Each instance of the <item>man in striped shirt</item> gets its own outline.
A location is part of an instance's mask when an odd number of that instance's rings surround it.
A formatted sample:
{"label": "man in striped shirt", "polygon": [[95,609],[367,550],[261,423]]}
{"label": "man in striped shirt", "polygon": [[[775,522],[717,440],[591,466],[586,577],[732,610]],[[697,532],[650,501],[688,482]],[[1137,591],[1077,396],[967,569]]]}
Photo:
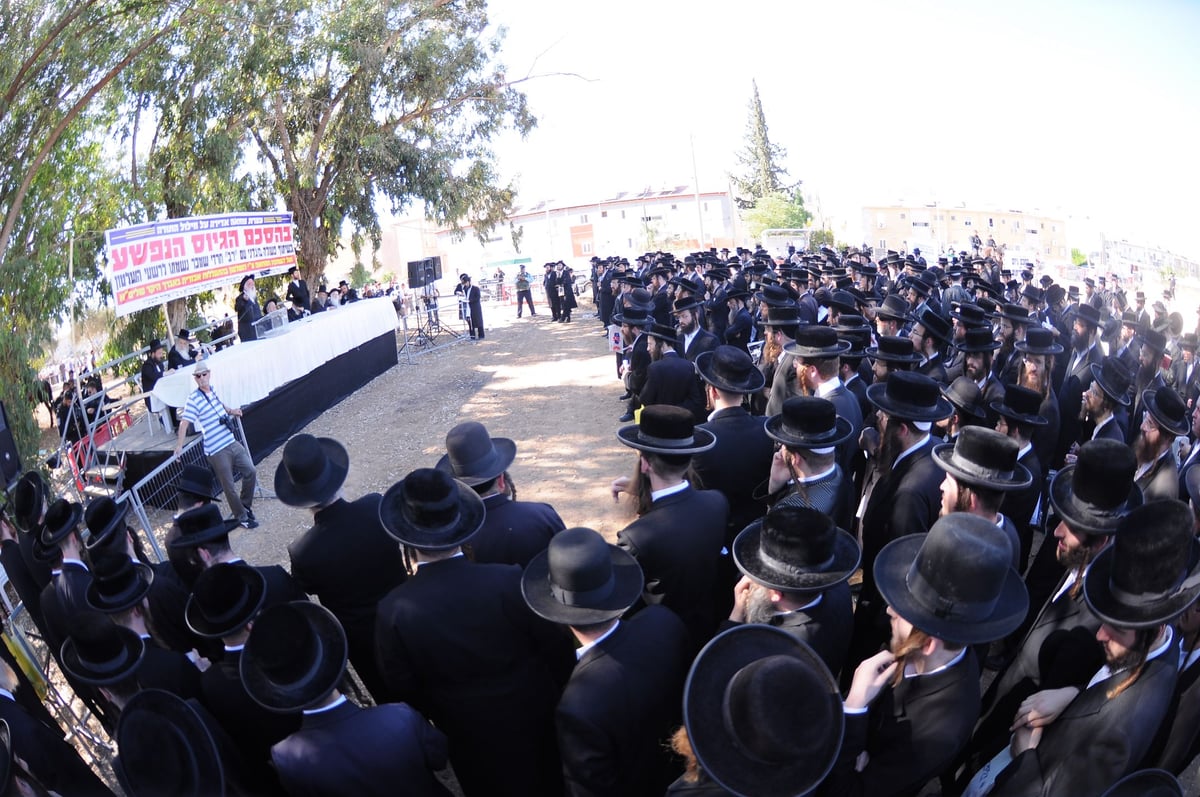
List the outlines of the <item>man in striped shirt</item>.
{"label": "man in striped shirt", "polygon": [[[251,508],[256,482],[256,471],[248,451],[235,437],[232,430],[233,424],[230,416],[242,417],[241,408],[231,409],[223,404],[211,386],[211,372],[206,362],[202,361],[195,366],[193,375],[197,382],[197,389],[189,396],[180,420],[174,456],[179,457],[190,424],[194,425],[202,434],[204,454],[221,484],[233,515],[244,528],[252,529],[258,526]],[[236,488],[235,471],[240,474],[242,481],[240,491]]]}

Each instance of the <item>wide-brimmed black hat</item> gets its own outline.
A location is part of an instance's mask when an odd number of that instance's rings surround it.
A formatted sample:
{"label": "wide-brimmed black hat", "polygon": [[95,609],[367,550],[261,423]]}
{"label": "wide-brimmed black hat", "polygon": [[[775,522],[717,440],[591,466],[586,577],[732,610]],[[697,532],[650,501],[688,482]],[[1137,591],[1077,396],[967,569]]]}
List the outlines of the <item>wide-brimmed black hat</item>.
{"label": "wide-brimmed black hat", "polygon": [[169,547],[176,549],[196,547],[227,536],[238,524],[237,519],[227,520],[222,518],[220,508],[215,504],[208,504],[188,510],[175,519],[180,531],[179,536],[170,541]]}
{"label": "wide-brimmed black hat", "polygon": [[950,313],[951,317],[958,320],[965,326],[969,328],[990,328],[991,324],[984,310],[975,303],[964,302],[957,305]]}
{"label": "wide-brimmed black hat", "polygon": [[876,311],[876,317],[891,320],[905,322],[909,320],[909,304],[907,300],[896,294],[890,294],[885,298],[883,302]]}
{"label": "wide-brimmed black hat", "polygon": [[999,318],[1005,318],[1015,324],[1031,325],[1035,320],[1030,317],[1028,309],[1023,306],[1009,303],[1004,303],[997,311],[995,315]]}
{"label": "wide-brimmed black hat", "polygon": [[819,325],[811,324],[803,326],[799,329],[794,340],[784,346],[784,352],[803,359],[828,359],[838,357],[845,353],[850,347],[850,342],[838,339],[837,332],[830,327]]}
{"label": "wide-brimmed black hat", "polygon": [[799,310],[797,306],[793,305],[787,306],[768,306],[766,320],[762,322],[765,327],[787,327],[794,328],[799,326],[800,322]]}
{"label": "wide-brimmed black hat", "polygon": [[109,549],[94,552],[91,558],[92,579],[85,592],[85,600],[91,608],[104,614],[117,614],[141,603],[149,592],[154,576],[152,568],[145,564],[131,560],[123,549]]}
{"label": "wide-brimmed black hat", "polygon": [[620,616],[640,597],[644,583],[642,570],[632,555],[617,546],[606,543],[598,532],[586,528],[571,528],[559,532],[552,537],[546,550],[538,554],[526,565],[521,584],[524,599],[534,613],[555,623],[578,626],[601,623]]}
{"label": "wide-brimmed black hat", "polygon": [[[89,531],[89,538],[84,546],[91,551],[115,541],[114,538],[126,532],[125,520],[130,509],[130,504],[126,501],[117,502],[108,496],[99,496],[89,501],[83,515],[84,522]],[[124,539],[118,540],[123,545]]]}
{"label": "wide-brimmed black hat", "polygon": [[1142,493],[1133,480],[1137,468],[1135,456],[1131,448],[1115,440],[1098,439],[1086,441],[1079,449],[1076,462],[1060,469],[1050,483],[1049,500],[1054,511],[1076,533],[1107,535],[1115,533],[1122,515],[1142,503]]}
{"label": "wide-brimmed black hat", "polygon": [[759,797],[792,797],[807,794],[823,780],[833,766],[841,746],[844,723],[843,706],[836,682],[821,659],[808,645],[784,631],[762,624],[748,624],[729,629],[708,642],[693,663],[685,685],[683,706],[684,722],[693,752],[700,766],[717,784],[732,794]]}
{"label": "wide-brimmed black hat", "polygon": [[1028,610],[1029,598],[1022,577],[1011,564],[1012,556],[1008,536],[994,523],[976,515],[958,512],[938,518],[927,534],[908,535],[893,541],[881,550],[874,563],[874,578],[882,597],[897,614],[925,633],[948,642],[966,645],[990,642],[1007,636],[1023,621]]}
{"label": "wide-brimmed black hat", "polygon": [[40,516],[44,505],[49,494],[49,489],[41,475],[35,471],[27,471],[18,481],[14,489],[12,503],[13,520],[21,531],[30,531]]}
{"label": "wide-brimmed black hat", "polygon": [[102,615],[86,612],[72,618],[72,633],[62,644],[59,659],[66,673],[80,682],[94,686],[108,686],[122,681],[134,674],[144,655],[145,643],[137,632],[114,623]]}
{"label": "wide-brimmed black hat", "polygon": [[804,449],[822,449],[835,447],[849,438],[853,433],[853,427],[847,419],[837,416],[836,406],[827,398],[799,396],[785,399],[780,413],[770,416],[765,423],[765,430],[769,437],[791,448]]}
{"label": "wide-brimmed black hat", "polygon": [[765,383],[765,378],[761,371],[756,367],[748,353],[737,347],[726,345],[720,345],[715,350],[702,352],[696,357],[695,366],[700,378],[718,389],[726,392],[744,394],[755,393],[762,389]]}
{"label": "wide-brimmed black hat", "polygon": [[219,498],[222,492],[222,488],[211,469],[204,465],[196,464],[185,465],[176,481],[175,485],[177,492],[207,500],[215,500]]}
{"label": "wide-brimmed black hat", "polygon": [[437,469],[423,468],[414,470],[384,493],[379,510],[381,523],[389,534],[403,544],[420,549],[433,551],[453,549],[465,543],[480,530],[485,518],[485,508],[482,500],[470,486]]}
{"label": "wide-brimmed black hat", "polygon": [[200,637],[219,638],[235,633],[253,620],[262,607],[265,599],[266,579],[257,569],[241,563],[219,563],[205,570],[197,577],[185,609],[185,619],[189,628]]}
{"label": "wide-brimmed black hat", "polygon": [[1064,351],[1062,345],[1054,341],[1053,331],[1040,326],[1031,326],[1026,333],[1025,339],[1015,342],[1015,348],[1024,353],[1054,356]]}
{"label": "wide-brimmed black hat", "polygon": [[657,323],[653,323],[646,331],[649,336],[663,341],[673,348],[679,346],[680,342],[676,336],[676,331],[674,327]]}
{"label": "wide-brimmed black hat", "polygon": [[795,307],[797,303],[787,288],[781,286],[769,285],[764,285],[760,292],[756,294],[756,298],[762,303],[770,307]]}
{"label": "wide-brimmed black hat", "polygon": [[1040,414],[1040,409],[1043,398],[1037,391],[1017,385],[1006,385],[1004,401],[992,401],[990,407],[993,411],[1010,420],[1023,424],[1033,426],[1042,426],[1048,423],[1047,419]]}
{"label": "wide-brimmed black hat", "polygon": [[1018,462],[1020,447],[1016,440],[992,429],[978,426],[969,426],[962,429],[952,443],[938,445],[933,448],[932,455],[939,466],[961,483],[971,486],[1000,491],[1012,491],[1024,489],[1032,483],[1032,476],[1028,469]]}
{"label": "wide-brimmed black hat", "polygon": [[1164,334],[1157,329],[1147,328],[1140,330],[1139,335],[1142,345],[1147,346],[1156,353],[1161,354],[1165,351],[1166,345],[1166,338]]}
{"label": "wide-brimmed black hat", "polygon": [[913,318],[914,322],[921,325],[927,334],[944,344],[949,342],[951,333],[951,323],[927,304],[923,303],[914,310]]}
{"label": "wide-brimmed black hat", "polygon": [[954,411],[950,403],[941,393],[937,382],[928,376],[910,371],[896,371],[882,384],[873,384],[867,387],[867,398],[876,407],[888,415],[900,419],[918,422],[926,421],[933,422],[949,417]]}
{"label": "wide-brimmed black hat", "polygon": [[675,300],[671,312],[673,314],[677,314],[684,311],[693,311],[703,306],[703,303],[695,296],[687,296]]}
{"label": "wide-brimmed black hat", "polygon": [[477,422],[464,422],[452,428],[446,437],[447,454],[441,457],[435,466],[438,470],[446,472],[469,486],[475,486],[495,479],[506,471],[515,459],[517,447],[512,439],[491,437],[485,426]]}
{"label": "wide-brimmed black hat", "polygon": [[1109,399],[1122,406],[1128,406],[1131,402],[1129,391],[1132,381],[1132,376],[1127,365],[1119,357],[1106,357],[1101,364],[1091,363],[1090,368],[1094,381]]}
{"label": "wide-brimmed black hat", "polygon": [[1128,512],[1120,521],[1113,543],[1096,556],[1084,575],[1083,593],[1088,606],[1102,622],[1124,629],[1150,628],[1172,620],[1195,602],[1200,593],[1200,542],[1194,535],[1195,517],[1189,506],[1181,501],[1170,499],[1149,502]]}
{"label": "wide-brimmed black hat", "polygon": [[740,532],[733,542],[732,553],[737,567],[754,581],[768,588],[786,592],[811,592],[822,591],[849,579],[861,562],[861,547],[853,536],[838,527],[829,516],[812,508],[778,504],[762,518],[753,522]]}
{"label": "wide-brimmed black hat", "polygon": [[670,405],[648,405],[641,410],[639,423],[620,428],[617,432],[617,437],[623,444],[641,451],[661,454],[692,455],[711,449],[715,444],[715,436],[708,430],[696,427],[692,413],[684,408]]}
{"label": "wide-brimmed black hat", "polygon": [[[854,294],[847,290],[839,289],[832,292],[829,298],[828,305],[840,313],[858,313],[858,301]],[[848,281],[848,277],[844,278]]]}
{"label": "wide-brimmed black hat", "polygon": [[878,346],[867,347],[865,351],[866,355],[869,359],[908,365],[914,365],[920,361],[920,355],[915,352],[911,338],[904,336],[878,336]]}
{"label": "wide-brimmed black hat", "polygon": [[1078,306],[1074,312],[1075,318],[1083,321],[1089,324],[1093,327],[1099,327],[1101,319],[1100,310],[1092,305],[1084,303]]}
{"label": "wide-brimmed black hat", "polygon": [[131,797],[160,797],[165,794],[180,797],[207,797],[226,794],[223,764],[216,743],[201,716],[181,697],[160,689],[141,690],[130,699],[121,712],[116,731],[119,755],[113,759],[114,772],[125,793]]}
{"label": "wide-brimmed black hat", "polygon": [[1184,792],[1178,779],[1170,772],[1160,769],[1144,769],[1132,773],[1122,778],[1106,790],[1100,797],[1184,797]]}
{"label": "wide-brimmed black hat", "polygon": [[1172,387],[1164,385],[1156,389],[1148,389],[1142,392],[1142,402],[1155,421],[1164,431],[1176,436],[1187,435],[1189,427],[1188,411],[1182,400]]}
{"label": "wide-brimmed black hat", "polygon": [[953,406],[957,412],[979,419],[986,419],[986,411],[982,405],[983,394],[978,385],[975,381],[966,376],[959,376],[948,385],[940,387],[941,393]]}
{"label": "wide-brimmed black hat", "polygon": [[337,618],[327,609],[311,601],[297,601],[269,607],[256,618],[244,648],[239,667],[242,684],[251,698],[262,707],[274,712],[292,712],[312,708],[325,698],[339,685],[347,665],[348,645],[345,633]]}
{"label": "wide-brimmed black hat", "polygon": [[60,498],[50,504],[46,512],[41,538],[44,544],[49,547],[56,546],[71,533],[77,530],[83,516],[83,508],[79,503]]}
{"label": "wide-brimmed black hat", "polygon": [[348,472],[348,454],[344,446],[335,439],[304,434],[297,434],[290,438],[285,445],[280,462],[276,469],[274,481],[275,492],[281,502],[292,507],[310,507],[321,506],[329,502],[343,485]]}
{"label": "wide-brimmed black hat", "polygon": [[614,313],[611,318],[612,322],[621,325],[627,324],[631,326],[646,326],[654,321],[648,310],[637,306],[626,306],[622,312]]}

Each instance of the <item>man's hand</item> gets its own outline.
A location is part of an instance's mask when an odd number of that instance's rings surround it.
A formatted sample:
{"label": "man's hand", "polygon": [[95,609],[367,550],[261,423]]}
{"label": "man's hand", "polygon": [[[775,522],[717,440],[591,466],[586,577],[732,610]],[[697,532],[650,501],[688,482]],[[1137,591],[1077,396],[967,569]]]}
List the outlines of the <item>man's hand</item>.
{"label": "man's hand", "polygon": [[630,477],[624,476],[614,479],[611,483],[610,488],[614,503],[619,503],[620,494],[629,491],[631,481]]}
{"label": "man's hand", "polygon": [[1026,751],[1037,747],[1040,742],[1043,732],[1042,727],[1034,727],[1023,725],[1015,729],[1010,744],[1010,754],[1014,759]]}
{"label": "man's hand", "polygon": [[855,671],[850,689],[844,704],[846,708],[857,709],[866,708],[890,681],[898,665],[895,656],[889,651],[882,651],[860,663]]}
{"label": "man's hand", "polygon": [[730,621],[738,623],[745,623],[746,621],[749,596],[754,584],[747,576],[742,576],[733,589],[734,599],[733,608],[729,617]]}
{"label": "man's hand", "polygon": [[774,453],[769,471],[768,488],[768,493],[773,494],[785,486],[791,479],[791,473],[785,460],[785,453],[782,448]]}
{"label": "man's hand", "polygon": [[1081,691],[1075,687],[1065,687],[1059,689],[1043,690],[1035,693],[1022,702],[1010,730],[1014,732],[1024,726],[1040,728],[1052,723]]}

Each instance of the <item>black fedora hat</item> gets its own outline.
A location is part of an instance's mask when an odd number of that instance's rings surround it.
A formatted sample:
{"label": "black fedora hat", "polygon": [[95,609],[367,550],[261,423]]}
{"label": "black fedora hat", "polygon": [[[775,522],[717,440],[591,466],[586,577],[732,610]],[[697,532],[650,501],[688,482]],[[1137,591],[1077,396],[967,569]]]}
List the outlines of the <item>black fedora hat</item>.
{"label": "black fedora hat", "polygon": [[676,331],[674,327],[657,323],[653,323],[646,331],[649,336],[665,342],[672,347],[677,347],[680,343],[676,336]]}
{"label": "black fedora hat", "polygon": [[262,607],[265,599],[266,579],[258,569],[239,563],[219,563],[205,570],[197,577],[185,609],[185,619],[188,626],[194,633],[205,638],[217,638],[227,636],[240,630],[255,617]]}
{"label": "black fedora hat", "polygon": [[911,339],[906,336],[878,336],[878,346],[866,347],[866,355],[869,359],[895,363],[912,365],[918,363],[921,358],[915,351]]}
{"label": "black fedora hat", "polygon": [[165,794],[180,797],[207,797],[226,794],[223,764],[215,742],[204,721],[184,699],[164,690],[149,689],[140,691],[129,700],[122,711],[116,728],[116,738],[119,754],[113,761],[114,772],[125,793],[131,797],[160,797]]}
{"label": "black fedora hat", "polygon": [[1101,319],[1100,310],[1092,305],[1084,303],[1078,306],[1074,312],[1075,318],[1083,321],[1089,324],[1093,327],[1099,327]]}
{"label": "black fedora hat", "polygon": [[639,326],[644,326],[654,322],[648,310],[638,306],[627,306],[621,309],[624,311],[612,315],[611,320],[615,323],[621,325]]}
{"label": "black fedora hat", "polygon": [[521,588],[525,601],[534,613],[554,623],[581,626],[605,622],[623,614],[641,596],[644,580],[641,568],[632,555],[617,546],[606,543],[600,534],[591,529],[576,527],[559,532],[552,537],[548,546],[528,563],[522,577]]}
{"label": "black fedora hat", "polygon": [[495,479],[507,470],[515,459],[517,447],[512,439],[491,437],[485,426],[477,422],[464,422],[451,429],[446,436],[447,454],[442,456],[435,465],[437,469],[446,472],[469,486],[475,486]]}
{"label": "black fedora hat", "polygon": [[93,577],[85,592],[86,603],[93,609],[104,614],[114,614],[122,612],[140,603],[149,593],[154,576],[152,568],[145,564],[131,560],[123,549],[97,551],[90,557]]}
{"label": "black fedora hat", "polygon": [[892,541],[881,550],[874,563],[874,577],[882,597],[897,614],[922,631],[947,642],[968,645],[993,641],[1007,636],[1023,621],[1028,610],[1029,598],[1022,577],[1011,564],[1012,556],[1008,536],[994,523],[976,515],[958,512],[939,518],[926,534],[909,535]]}
{"label": "black fedora hat", "polygon": [[685,684],[683,705],[684,721],[692,749],[702,769],[726,792],[757,797],[790,797],[807,794],[819,785],[833,766],[841,746],[844,723],[842,701],[835,680],[814,650],[785,631],[761,624],[747,624],[730,629],[713,638],[694,660]]}
{"label": "black fedora hat", "polygon": [[244,647],[239,666],[242,685],[253,700],[270,711],[289,712],[312,708],[325,698],[339,685],[347,665],[348,645],[345,633],[339,621],[328,609],[309,601],[295,601],[267,608],[256,619]]}
{"label": "black fedora hat", "polygon": [[1050,483],[1049,500],[1056,513],[1076,533],[1108,535],[1117,531],[1121,516],[1142,503],[1142,493],[1133,480],[1137,466],[1132,448],[1114,440],[1099,439],[1086,441],[1078,451],[1076,462],[1059,470]]}
{"label": "black fedora hat", "polygon": [[386,531],[401,543],[420,549],[433,551],[453,549],[465,543],[481,529],[485,516],[484,502],[470,486],[437,469],[421,468],[412,471],[384,493],[379,509],[380,519]]}
{"label": "black fedora hat", "polygon": [[89,552],[111,543],[123,545],[124,540],[118,533],[124,534],[126,527],[124,522],[131,505],[126,501],[117,502],[108,496],[99,496],[89,501],[83,515],[84,522],[89,531],[89,538],[84,546]]}
{"label": "black fedora hat", "polygon": [[722,344],[714,350],[703,352],[696,356],[695,367],[701,379],[716,388],[725,392],[744,394],[755,393],[762,389],[765,384],[765,378],[762,372],[756,367],[748,353],[737,347]]}
{"label": "black fedora hat", "polygon": [[1142,392],[1143,403],[1157,424],[1167,433],[1177,436],[1187,435],[1189,428],[1188,409],[1173,388],[1165,385],[1155,389],[1148,389]]}
{"label": "black fedora hat", "polygon": [[800,449],[822,449],[835,447],[849,438],[853,433],[853,427],[847,419],[837,416],[836,406],[828,399],[819,397],[793,396],[785,400],[779,413],[768,418],[765,423],[765,430],[768,436],[788,447]]}
{"label": "black fedora hat", "polygon": [[799,329],[794,340],[784,346],[784,352],[803,359],[828,359],[838,357],[845,353],[850,347],[850,342],[839,339],[835,330],[827,326],[808,324]]}
{"label": "black fedora hat", "polygon": [[966,376],[958,376],[950,385],[939,387],[942,394],[953,406],[956,411],[980,420],[986,418],[986,411],[982,405],[983,395],[977,383],[973,380]]}
{"label": "black fedora hat", "polygon": [[831,292],[828,303],[830,307],[836,310],[840,313],[858,313],[858,303],[856,297],[849,290],[840,289]]}
{"label": "black fedora hat", "polygon": [[966,485],[1001,491],[1011,491],[1024,489],[1032,483],[1032,476],[1028,469],[1019,463],[1019,446],[1016,440],[992,429],[978,426],[970,426],[962,429],[953,443],[937,445],[932,449],[932,456],[939,466],[960,482]]}
{"label": "black fedora hat", "polygon": [[876,317],[896,321],[905,322],[909,320],[909,304],[907,300],[896,294],[891,294],[884,298],[883,302],[876,311]]}
{"label": "black fedora hat", "polygon": [[617,437],[623,444],[641,451],[661,454],[692,455],[711,449],[715,444],[715,436],[706,429],[696,428],[692,413],[684,408],[670,405],[648,405],[641,410],[639,423],[620,428],[617,432]]}
{"label": "black fedora hat", "polygon": [[943,343],[949,342],[951,331],[951,323],[927,304],[923,303],[914,311],[913,320],[916,324],[920,324],[925,330],[926,334]]}
{"label": "black fedora hat", "polygon": [[43,477],[37,472],[31,470],[22,475],[14,489],[12,502],[13,520],[21,531],[32,531],[34,526],[41,514],[49,493],[49,489]]}
{"label": "black fedora hat", "polygon": [[871,384],[867,389],[867,398],[876,407],[888,415],[900,419],[918,422],[926,421],[931,422],[941,420],[953,414],[953,407],[941,393],[936,381],[925,375],[908,371],[898,371],[891,374],[884,384]]}
{"label": "black fedora hat", "polygon": [[1170,499],[1149,502],[1131,510],[1121,519],[1113,543],[1096,556],[1084,575],[1083,593],[1088,606],[1102,622],[1123,629],[1150,628],[1172,620],[1195,602],[1200,593],[1200,541],[1194,536],[1195,518],[1190,506],[1181,501]]}
{"label": "black fedora hat", "polygon": [[1019,351],[1026,353],[1044,355],[1057,355],[1063,351],[1062,345],[1054,341],[1053,331],[1040,326],[1031,326],[1026,333],[1025,339],[1015,342],[1015,348]]}
{"label": "black fedora hat", "polygon": [[761,291],[755,295],[758,300],[769,307],[795,307],[797,303],[787,288],[781,286],[769,285],[764,285]]}
{"label": "black fedora hat", "polygon": [[861,547],[853,536],[838,527],[828,515],[808,507],[777,505],[762,518],[753,522],[738,534],[732,545],[732,555],[739,570],[756,582],[768,588],[788,592],[807,592],[822,591],[849,579],[861,562]]}
{"label": "black fedora hat", "polygon": [[179,515],[176,521],[181,533],[169,543],[169,548],[178,549],[195,547],[227,536],[231,530],[238,526],[238,520],[227,520],[222,518],[220,508],[215,504],[208,504],[188,510]]}
{"label": "black fedora hat", "polygon": [[799,326],[800,322],[799,310],[797,306],[793,305],[785,306],[774,306],[768,305],[766,320],[762,322],[765,327],[788,327],[795,328]]}
{"label": "black fedora hat", "polygon": [[296,434],[285,443],[280,463],[276,469],[274,481],[275,492],[281,502],[292,507],[309,507],[322,506],[331,500],[344,483],[348,470],[348,454],[344,446],[335,439],[304,434]]}
{"label": "black fedora hat", "polygon": [[1101,364],[1091,363],[1090,368],[1094,381],[1109,399],[1122,406],[1128,406],[1131,402],[1129,394],[1129,389],[1132,383],[1132,377],[1127,365],[1119,357],[1106,357]]}
{"label": "black fedora hat", "polygon": [[1033,426],[1042,426],[1048,423],[1047,419],[1040,414],[1040,407],[1043,400],[1041,395],[1036,391],[1016,385],[1006,385],[1004,401],[992,401],[990,406],[993,411],[1010,420],[1020,423]]}
{"label": "black fedora hat", "polygon": [[1160,330],[1150,328],[1140,330],[1139,336],[1143,345],[1148,347],[1156,353],[1161,354],[1165,351],[1166,345],[1166,337]]}
{"label": "black fedora hat", "polygon": [[78,528],[83,516],[83,508],[79,503],[60,498],[51,503],[47,510],[41,536],[42,542],[49,547],[55,546]]}
{"label": "black fedora hat", "polygon": [[695,296],[689,296],[676,299],[671,310],[671,314],[677,314],[686,311],[694,311],[698,308],[702,307],[703,303]]}
{"label": "black fedora hat", "polygon": [[999,318],[1004,318],[1015,324],[1031,325],[1033,320],[1029,315],[1028,309],[1023,306],[1009,303],[1004,303],[997,311],[995,315]]}
{"label": "black fedora hat", "polygon": [[210,468],[204,465],[196,464],[185,465],[176,481],[175,485],[177,492],[208,500],[215,500],[220,497],[222,490],[219,482]]}
{"label": "black fedora hat", "polygon": [[1160,769],[1144,769],[1132,773],[1122,778],[1107,789],[1100,797],[1184,797],[1184,792],[1178,778],[1170,772]]}
{"label": "black fedora hat", "polygon": [[990,322],[984,310],[975,303],[964,302],[957,305],[950,313],[951,317],[958,320],[965,326],[969,328],[990,328]]}
{"label": "black fedora hat", "polygon": [[59,660],[67,674],[83,683],[94,686],[107,686],[123,681],[134,674],[144,655],[145,643],[137,632],[123,626],[116,625],[103,615],[85,612],[72,618],[73,628],[71,635],[62,644]]}

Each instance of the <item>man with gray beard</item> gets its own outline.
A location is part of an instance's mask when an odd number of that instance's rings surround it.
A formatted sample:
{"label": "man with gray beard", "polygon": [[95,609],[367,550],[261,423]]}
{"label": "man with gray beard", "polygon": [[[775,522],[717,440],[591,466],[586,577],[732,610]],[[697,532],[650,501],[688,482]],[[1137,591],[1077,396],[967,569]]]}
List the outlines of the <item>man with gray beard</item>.
{"label": "man with gray beard", "polygon": [[734,589],[734,608],[722,629],[739,623],[764,624],[780,628],[813,648],[835,676],[842,669],[848,650],[853,609],[848,581],[861,559],[861,548],[851,535],[837,527],[829,516],[814,509],[783,504],[773,509],[762,519],[751,524],[738,535],[732,546],[734,560],[743,576]]}

